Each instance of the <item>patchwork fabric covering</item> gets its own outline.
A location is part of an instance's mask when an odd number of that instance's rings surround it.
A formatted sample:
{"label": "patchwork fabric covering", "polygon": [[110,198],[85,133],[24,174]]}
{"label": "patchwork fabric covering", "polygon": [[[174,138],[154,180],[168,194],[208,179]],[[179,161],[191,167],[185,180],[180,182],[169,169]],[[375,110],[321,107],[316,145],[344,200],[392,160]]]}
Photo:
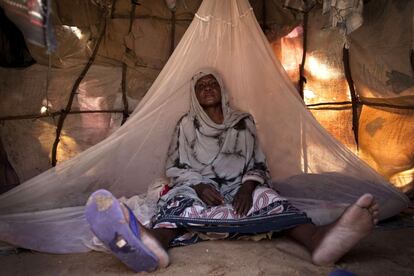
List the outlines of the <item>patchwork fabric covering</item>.
{"label": "patchwork fabric covering", "polygon": [[[380,0],[374,2],[365,0],[362,15],[364,19],[363,25],[348,35],[347,39],[336,29],[331,28],[327,16],[321,16],[322,7],[316,6],[308,13],[306,59],[304,73],[306,80],[304,87],[305,102],[315,117],[332,135],[352,150],[363,160],[402,191],[410,193],[414,186],[413,170],[414,166],[414,144],[410,141],[414,139],[413,111],[414,103],[413,99],[414,87],[413,65],[409,63],[413,40],[413,30],[414,1],[398,1]],[[280,45],[274,42],[275,52],[294,82],[299,79],[299,70],[302,54],[303,37],[302,28],[298,27],[288,35],[282,38]],[[349,67],[355,89],[356,97],[358,112],[353,114],[350,89],[345,76],[344,61],[344,45],[349,42]],[[356,143],[354,130],[358,132],[358,144]],[[358,126],[353,125],[354,120],[358,122]],[[346,1],[355,4],[359,1]],[[340,3],[345,1],[326,1]]]}
{"label": "patchwork fabric covering", "polygon": [[359,181],[329,182],[329,187],[338,193],[328,193],[320,186],[305,182],[288,199],[311,217],[313,221],[325,223],[336,219],[348,204],[366,191],[373,192],[381,207],[380,218],[384,219],[398,213],[407,203],[406,197],[327,133],[306,109],[290,79],[274,55],[254,16],[249,3],[244,0],[235,1],[205,0],[202,4],[194,19],[171,57],[145,96],[125,124],[106,139],[71,159],[41,174],[0,196],[0,239],[19,246],[49,252],[82,252],[90,249],[92,236],[83,216],[83,207],[89,195],[98,188],[108,189],[116,195],[129,197],[144,192],[159,177],[164,175],[168,146],[177,121],[190,109],[191,78],[196,71],[205,67],[215,68],[223,78],[224,86],[229,93],[230,102],[235,108],[252,114],[257,126],[258,138],[268,161],[271,177],[274,182],[284,183],[293,177],[335,172],[341,176],[354,178]]}
{"label": "patchwork fabric covering", "polygon": [[6,12],[8,16],[20,29],[28,40],[37,45],[47,47],[47,51],[50,52],[54,51],[56,47],[56,42],[50,20],[51,4],[51,0],[25,0],[27,1],[19,0],[1,0],[0,5]]}

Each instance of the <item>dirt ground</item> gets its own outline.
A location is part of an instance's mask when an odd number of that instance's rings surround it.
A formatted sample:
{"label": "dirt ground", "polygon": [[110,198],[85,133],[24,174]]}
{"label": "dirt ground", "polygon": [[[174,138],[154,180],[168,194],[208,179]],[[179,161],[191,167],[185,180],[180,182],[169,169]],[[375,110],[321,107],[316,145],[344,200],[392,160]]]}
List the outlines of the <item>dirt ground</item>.
{"label": "dirt ground", "polygon": [[[318,267],[311,264],[309,254],[302,247],[285,237],[257,242],[249,241],[209,241],[190,246],[170,249],[171,262],[170,266],[152,273],[141,273],[145,275],[283,275],[326,275],[333,270],[341,268],[359,275],[405,275],[410,276],[414,275],[414,228],[389,227],[377,229],[341,260],[336,267]],[[109,254],[97,252],[78,254],[56,255],[25,251],[18,254],[0,257],[0,275],[130,275],[135,274]]]}

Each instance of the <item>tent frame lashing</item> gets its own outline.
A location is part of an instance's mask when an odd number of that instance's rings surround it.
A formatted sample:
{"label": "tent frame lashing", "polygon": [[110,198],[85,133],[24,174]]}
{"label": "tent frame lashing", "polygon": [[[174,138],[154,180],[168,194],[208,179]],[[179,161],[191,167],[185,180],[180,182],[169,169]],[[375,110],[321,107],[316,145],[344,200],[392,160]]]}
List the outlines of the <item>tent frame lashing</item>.
{"label": "tent frame lashing", "polygon": [[169,56],[171,56],[175,48],[175,42],[176,24],[176,11],[174,10],[170,10],[171,12],[171,30],[170,47],[170,51]]}
{"label": "tent frame lashing", "polygon": [[[306,107],[313,110],[339,110],[352,108],[345,105],[352,105],[352,101],[345,101],[343,102],[325,102],[314,104],[307,104]],[[30,114],[0,117],[0,122],[7,121],[15,120],[38,119],[43,118],[60,116],[62,112],[60,110],[55,112],[51,112],[48,114]],[[390,108],[406,110],[414,110],[414,105],[409,105],[405,106],[389,104],[385,103],[375,103],[363,100],[359,100],[359,105],[363,106],[364,105],[373,107]],[[125,110],[117,109],[107,110],[72,110],[69,112],[67,112],[67,115],[89,113],[123,113]],[[330,107],[332,106],[339,106],[337,107]],[[344,105],[346,107],[340,107]],[[130,110],[128,113],[131,114]]]}
{"label": "tent frame lashing", "polygon": [[349,49],[346,44],[343,47],[343,59],[344,73],[346,78],[350,93],[352,106],[352,128],[356,145],[357,152],[359,149],[359,124],[360,106],[361,104],[359,98],[355,89],[354,82],[352,78],[351,70],[350,65],[350,58]]}
{"label": "tent frame lashing", "polygon": [[[56,137],[52,147],[51,160],[52,166],[55,167],[57,163],[57,148],[59,144],[60,140],[60,136],[62,131],[63,125],[67,115],[71,110],[74,98],[77,93],[77,91],[81,82],[84,78],[94,62],[102,40],[104,36],[106,29],[107,10],[103,10],[101,22],[102,20],[101,30],[93,52],[90,58],[79,76],[75,82],[73,86],[67,103],[66,108],[61,110],[56,130]],[[112,5],[114,4],[116,0],[113,0]]]}
{"label": "tent frame lashing", "polygon": [[303,49],[302,54],[302,58],[301,62],[299,66],[299,71],[298,90],[299,94],[302,99],[304,99],[304,86],[307,81],[306,77],[305,76],[305,67],[307,51],[307,43],[308,23],[308,14],[310,10],[308,10],[303,13],[303,38],[302,47]]}
{"label": "tent frame lashing", "polygon": [[[134,19],[150,19],[157,20],[163,22],[170,22],[171,20],[171,16],[170,18],[166,18],[158,16],[148,15],[134,15]],[[193,13],[187,13],[193,17],[191,18],[176,18],[175,21],[178,22],[184,22],[191,23],[193,19],[194,15]],[[115,14],[110,18],[115,19],[123,19],[125,20],[130,19],[130,16],[128,15],[119,14]]]}
{"label": "tent frame lashing", "polygon": [[[389,108],[405,110],[414,110],[414,105],[405,105],[407,106],[398,105],[383,103],[377,103],[359,99],[358,104],[358,106],[365,106],[385,108]],[[308,104],[306,105],[308,109],[317,109],[334,110],[339,108],[332,108],[328,106],[337,106],[352,105],[352,101],[344,101],[342,102],[325,102],[314,104]],[[348,109],[353,107],[349,107],[346,109]],[[318,107],[323,107],[321,108]]]}
{"label": "tent frame lashing", "polygon": [[[51,112],[44,114],[30,114],[20,115],[10,116],[0,117],[0,122],[18,120],[24,120],[31,119],[36,120],[42,118],[47,118],[49,117],[54,118],[62,115],[62,110],[60,111]],[[107,113],[124,113],[124,110],[118,109],[111,109],[107,110],[70,110],[70,111],[65,114],[67,115],[86,114]],[[130,115],[133,112],[129,112]]]}
{"label": "tent frame lashing", "polygon": [[126,80],[127,66],[125,62],[123,62],[122,67],[122,74],[121,85],[122,97],[123,107],[124,107],[122,112],[123,116],[121,124],[122,125],[125,123],[129,116],[129,111],[128,113],[129,107],[127,98],[127,94],[126,90],[127,90],[126,84]]}

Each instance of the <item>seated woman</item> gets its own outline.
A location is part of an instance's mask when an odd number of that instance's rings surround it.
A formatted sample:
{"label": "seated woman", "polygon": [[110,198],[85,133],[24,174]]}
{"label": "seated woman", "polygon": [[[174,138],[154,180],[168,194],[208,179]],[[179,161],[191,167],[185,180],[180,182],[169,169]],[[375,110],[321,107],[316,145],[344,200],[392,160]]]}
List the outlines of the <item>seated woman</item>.
{"label": "seated woman", "polygon": [[220,76],[212,70],[204,70],[192,77],[190,111],[179,120],[168,151],[166,175],[171,179],[170,190],[159,199],[159,211],[154,219],[153,228],[148,229],[141,225],[128,207],[118,202],[108,191],[99,190],[92,194],[88,201],[86,209],[86,217],[95,235],[123,262],[135,271],[152,271],[159,267],[167,267],[169,260],[166,250],[171,246],[184,245],[211,238],[236,238],[244,235],[282,231],[306,247],[312,253],[312,263],[319,265],[333,264],[370,232],[378,218],[378,207],[372,195],[365,194],[346,210],[336,222],[325,226],[315,226],[304,212],[297,209],[270,187],[270,178],[265,159],[257,140],[254,121],[250,114],[231,109]]}

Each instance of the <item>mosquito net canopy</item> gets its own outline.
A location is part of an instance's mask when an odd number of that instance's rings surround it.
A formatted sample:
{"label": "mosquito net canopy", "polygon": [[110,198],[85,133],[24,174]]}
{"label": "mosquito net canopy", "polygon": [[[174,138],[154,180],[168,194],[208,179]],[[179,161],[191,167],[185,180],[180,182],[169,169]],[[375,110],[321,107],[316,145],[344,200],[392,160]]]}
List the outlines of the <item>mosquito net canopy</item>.
{"label": "mosquito net canopy", "polygon": [[181,116],[188,111],[190,100],[190,79],[199,68],[213,67],[219,72],[230,95],[230,103],[237,109],[250,112],[256,121],[260,144],[265,152],[276,188],[290,198],[292,202],[309,213],[315,223],[325,223],[334,220],[346,206],[364,192],[370,192],[375,195],[381,207],[380,217],[385,218],[398,213],[407,203],[405,196],[390,186],[387,182],[347,149],[336,141],[323,129],[306,109],[296,90],[280,64],[275,58],[247,0],[204,0],[188,29],[173,54],[148,92],[126,123],[108,138],[71,159],[41,174],[0,196],[0,240],[16,245],[41,251],[61,253],[70,252],[81,252],[89,250],[92,235],[83,216],[83,207],[90,193],[100,188],[108,189],[118,196],[130,196],[146,192],[149,186],[158,178],[163,176],[167,149],[176,123]]}

